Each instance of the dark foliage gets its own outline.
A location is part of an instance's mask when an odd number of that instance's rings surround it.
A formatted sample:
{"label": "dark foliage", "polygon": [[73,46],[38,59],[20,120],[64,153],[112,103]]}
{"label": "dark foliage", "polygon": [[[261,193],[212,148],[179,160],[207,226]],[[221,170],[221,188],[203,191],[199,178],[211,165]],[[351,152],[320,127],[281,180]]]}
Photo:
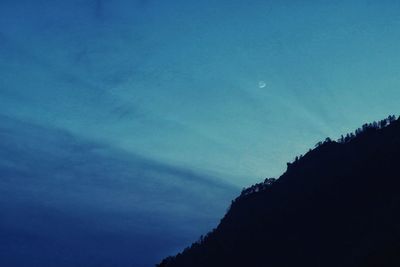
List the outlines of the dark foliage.
{"label": "dark foliage", "polygon": [[400,266],[400,168],[400,121],[391,115],[389,118],[376,123],[366,124],[355,133],[340,137],[338,142],[327,139],[315,148],[288,165],[287,171],[276,181],[267,179],[264,182],[243,190],[242,194],[234,201],[218,227],[182,253],[164,260],[158,267],[203,267],[240,266],[259,267],[263,266],[280,267],[286,266],[363,267],[389,267]]}

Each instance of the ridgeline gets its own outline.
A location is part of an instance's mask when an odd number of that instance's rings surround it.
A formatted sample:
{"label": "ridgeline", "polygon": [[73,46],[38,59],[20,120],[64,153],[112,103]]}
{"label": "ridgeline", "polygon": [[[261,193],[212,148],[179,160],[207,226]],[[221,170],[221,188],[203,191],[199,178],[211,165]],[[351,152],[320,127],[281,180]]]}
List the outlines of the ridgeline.
{"label": "ridgeline", "polygon": [[286,267],[290,266],[309,267],[400,267],[400,120],[393,115],[384,120],[364,125],[355,132],[341,137],[337,142],[328,138],[323,142],[319,142],[314,149],[288,163],[287,171],[278,179],[270,179],[243,190],[242,194],[235,200],[217,228],[176,256],[166,258],[156,266],[163,267],[240,267]]}

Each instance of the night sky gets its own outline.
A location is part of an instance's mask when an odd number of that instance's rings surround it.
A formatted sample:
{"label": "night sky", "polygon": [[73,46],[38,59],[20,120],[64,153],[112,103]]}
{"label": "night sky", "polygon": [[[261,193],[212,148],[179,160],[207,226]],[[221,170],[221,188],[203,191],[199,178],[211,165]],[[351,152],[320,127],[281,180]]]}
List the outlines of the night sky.
{"label": "night sky", "polygon": [[400,1],[274,1],[116,0],[0,0],[0,266],[125,266],[148,267],[189,245],[217,225],[234,197],[245,187],[269,177],[279,177],[289,162],[328,136],[335,139],[363,124],[399,113],[400,93]]}

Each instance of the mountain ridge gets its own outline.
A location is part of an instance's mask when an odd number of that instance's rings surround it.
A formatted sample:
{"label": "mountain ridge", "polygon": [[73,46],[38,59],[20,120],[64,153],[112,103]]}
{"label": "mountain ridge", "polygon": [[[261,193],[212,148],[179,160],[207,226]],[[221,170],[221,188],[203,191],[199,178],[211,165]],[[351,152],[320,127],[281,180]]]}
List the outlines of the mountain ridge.
{"label": "mountain ridge", "polygon": [[[336,142],[328,138],[323,142],[317,143],[316,147],[288,164],[287,170],[276,180],[268,180],[256,185],[252,193],[246,193],[246,189],[236,198],[216,229],[176,256],[166,258],[158,266],[162,267],[197,266],[319,266],[400,266],[400,245],[400,189],[400,175],[395,165],[400,159],[400,120],[393,115],[384,120],[364,125],[353,134],[344,135]],[[390,261],[385,265],[381,265],[385,260]],[[382,257],[393,250],[392,254]]]}

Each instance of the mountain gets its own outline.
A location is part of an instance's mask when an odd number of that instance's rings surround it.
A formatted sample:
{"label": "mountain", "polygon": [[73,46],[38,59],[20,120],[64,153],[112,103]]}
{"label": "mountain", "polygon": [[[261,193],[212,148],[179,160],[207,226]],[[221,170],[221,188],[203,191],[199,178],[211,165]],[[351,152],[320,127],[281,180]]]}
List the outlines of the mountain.
{"label": "mountain", "polygon": [[390,115],[388,119],[364,125],[353,134],[341,137],[338,141],[326,140],[317,144],[315,149],[311,150],[288,165],[287,171],[277,180],[269,179],[247,189],[235,200],[217,228],[178,255],[164,259],[157,267],[217,267],[225,266],[258,267],[314,266],[333,267],[390,267],[400,267],[400,120]]}

